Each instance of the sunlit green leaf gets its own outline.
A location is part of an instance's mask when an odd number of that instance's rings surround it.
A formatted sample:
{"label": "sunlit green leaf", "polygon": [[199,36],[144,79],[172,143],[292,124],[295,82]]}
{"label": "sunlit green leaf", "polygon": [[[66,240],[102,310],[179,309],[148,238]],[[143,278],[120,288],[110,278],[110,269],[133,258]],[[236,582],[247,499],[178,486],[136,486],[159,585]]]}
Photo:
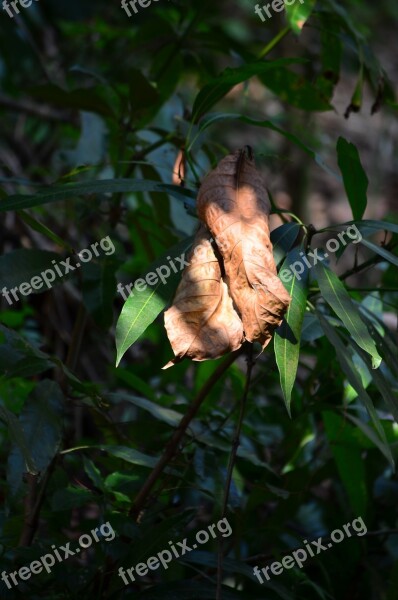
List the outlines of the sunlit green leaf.
{"label": "sunlit green leaf", "polygon": [[372,358],[373,369],[376,369],[380,364],[382,359],[377,350],[376,345],[369,332],[359,312],[353,303],[343,284],[337,276],[329,269],[318,263],[314,266],[316,276],[322,296],[324,299],[342,321],[356,343],[368,353]]}

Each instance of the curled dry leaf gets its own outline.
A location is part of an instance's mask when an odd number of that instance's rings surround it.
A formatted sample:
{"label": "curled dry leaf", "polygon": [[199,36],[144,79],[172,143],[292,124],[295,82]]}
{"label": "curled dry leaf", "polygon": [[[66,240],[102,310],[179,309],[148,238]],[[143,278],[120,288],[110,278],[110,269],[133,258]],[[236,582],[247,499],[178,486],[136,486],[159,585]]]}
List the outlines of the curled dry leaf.
{"label": "curled dry leaf", "polygon": [[242,322],[234,308],[227,286],[222,277],[220,264],[210,240],[210,235],[205,227],[201,226],[195,238],[193,248],[189,260],[190,264],[185,269],[174,299],[173,304],[165,313],[165,327],[175,355],[174,359],[162,368],[167,368],[187,357],[197,361],[218,358],[227,353],[238,349],[242,344],[244,339]]}
{"label": "curled dry leaf", "polygon": [[178,154],[173,168],[172,179],[172,183],[175,185],[179,185],[184,186],[185,178],[185,155],[183,149],[181,149]]}
{"label": "curled dry leaf", "polygon": [[198,213],[200,218],[208,227],[216,242],[223,259],[227,284],[236,307],[242,319],[246,339],[251,342],[258,341],[265,347],[271,340],[273,331],[280,323],[290,303],[290,297],[276,274],[276,267],[273,257],[270,239],[268,217],[270,210],[265,183],[256,168],[252,157],[244,149],[224,158],[215,169],[205,178],[199,191],[198,202]]}

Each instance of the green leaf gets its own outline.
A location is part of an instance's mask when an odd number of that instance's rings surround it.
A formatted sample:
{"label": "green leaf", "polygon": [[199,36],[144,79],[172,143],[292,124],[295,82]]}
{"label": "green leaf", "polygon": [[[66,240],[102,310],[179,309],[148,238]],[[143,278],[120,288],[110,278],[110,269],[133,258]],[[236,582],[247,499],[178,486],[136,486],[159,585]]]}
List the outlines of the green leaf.
{"label": "green leaf", "polygon": [[39,374],[49,369],[54,368],[54,364],[49,356],[28,343],[22,336],[0,324],[0,373],[8,378],[17,377],[29,377],[33,375]]}
{"label": "green leaf", "polygon": [[326,432],[341,480],[346,490],[354,514],[363,516],[366,514],[368,502],[368,494],[366,486],[366,476],[365,465],[362,456],[362,451],[355,436],[355,429],[346,422],[345,418],[328,411],[324,411],[322,417]]}
{"label": "green leaf", "polygon": [[113,404],[117,404],[120,402],[129,402],[148,412],[156,419],[166,423],[173,427],[177,427],[182,419],[182,415],[178,412],[146,399],[146,398],[139,397],[128,393],[119,392],[106,395],[106,398],[110,400]]}
{"label": "green leaf", "polygon": [[[378,390],[381,394],[388,408],[391,412],[395,420],[398,424],[398,394],[392,390],[391,385],[386,379],[380,369],[372,372],[373,383],[377,386]],[[357,351],[360,356],[368,367],[370,369],[370,361],[366,353],[359,348],[358,347]]]}
{"label": "green leaf", "polygon": [[226,69],[202,88],[195,99],[192,111],[192,118],[194,123],[230,91],[234,86],[247,80],[254,76],[275,70],[279,70],[285,65],[306,62],[302,59],[291,59],[285,58],[272,61],[259,61],[247,64],[237,68],[228,68]]}
{"label": "green leaf", "polygon": [[348,411],[344,410],[344,419],[350,420],[357,428],[361,430],[368,440],[384,454],[384,444],[382,443],[372,427],[348,412]]}
{"label": "green leaf", "polygon": [[[38,470],[42,476],[59,449],[62,439],[63,417],[63,395],[58,383],[48,380],[41,380],[26,401],[19,419],[30,453]],[[18,445],[13,445],[8,459],[7,470],[7,480],[10,486],[11,495],[15,496],[23,488],[23,476],[27,469],[27,465],[24,454]]]}
{"label": "green leaf", "polygon": [[96,488],[103,491],[105,490],[105,486],[100,471],[94,463],[88,457],[84,456],[83,457],[84,468],[86,473]]}
{"label": "green leaf", "polygon": [[303,2],[296,0],[294,3],[285,1],[285,8],[287,19],[294,32],[298,35],[300,34],[306,22],[310,16],[316,4],[316,0],[303,0]]}
{"label": "green leaf", "polygon": [[202,132],[213,125],[225,121],[237,121],[258,127],[267,128],[278,133],[290,141],[314,159],[317,164],[330,175],[331,175],[339,181],[342,181],[340,175],[334,171],[325,163],[320,155],[294,135],[284,130],[269,120],[257,120],[243,115],[231,113],[211,113],[201,121],[198,134],[188,146],[188,151],[191,149]]}
{"label": "green leaf", "polygon": [[7,425],[9,434],[14,447],[19,449],[22,456],[27,472],[34,475],[38,473],[38,470],[34,460],[31,454],[25,434],[19,421],[15,415],[5,407],[0,406],[0,419]]}
{"label": "green leaf", "polygon": [[393,233],[398,233],[398,224],[387,221],[372,220],[368,220],[364,219],[366,220],[352,221],[336,225],[330,226],[318,231],[318,233],[326,231],[333,231],[337,229],[343,228],[347,228],[352,225],[356,225],[360,229],[369,229],[377,231],[389,231]]}
{"label": "green leaf", "polygon": [[379,436],[381,443],[380,448],[394,470],[395,470],[394,460],[387,442],[386,436],[377,413],[373,405],[372,401],[364,387],[347,348],[336,331],[328,322],[318,310],[317,313],[318,317],[325,333],[330,342],[335,349],[337,358],[343,371],[352,387],[356,390],[359,398],[364,404]]}
{"label": "green leaf", "polygon": [[339,80],[340,76],[342,53],[342,41],[339,34],[338,20],[335,15],[327,12],[321,13],[316,13],[320,24],[321,43],[322,47],[320,57],[322,70],[316,80],[316,86],[325,97],[332,98],[335,87]]}
{"label": "green leaf", "polygon": [[159,459],[156,457],[149,456],[132,448],[120,446],[102,445],[104,446],[95,446],[110,455],[123,460],[126,462],[137,465],[146,467],[151,469],[155,467]]}
{"label": "green leaf", "polygon": [[372,357],[372,361],[373,369],[377,369],[382,360],[377,350],[375,342],[371,336],[358,310],[354,304],[340,279],[330,270],[318,263],[314,266],[317,279],[322,296],[332,309],[342,321],[344,325],[356,343]]}
{"label": "green leaf", "polygon": [[145,381],[130,370],[121,367],[112,369],[112,374],[120,381],[128,387],[134,390],[139,392],[142,396],[146,397],[155,402],[157,401],[157,396],[156,392],[149,383]]}
{"label": "green leaf", "polygon": [[289,251],[295,242],[300,232],[301,226],[297,223],[286,223],[272,231],[270,236],[273,247],[273,254],[275,262],[277,266]]}
{"label": "green leaf", "polygon": [[92,261],[84,265],[82,271],[82,287],[84,304],[88,311],[96,322],[98,324],[105,328],[110,327],[113,321],[113,304],[116,288],[116,280],[115,273],[120,264],[114,257],[108,257],[96,262]]}
{"label": "green leaf", "polygon": [[342,174],[345,188],[355,221],[361,219],[366,209],[367,203],[368,178],[362,166],[359,154],[355,145],[347,141],[342,137],[340,137],[337,144],[338,162],[339,167]]}
{"label": "green leaf", "polygon": [[62,248],[65,248],[70,254],[73,253],[73,248],[59,236],[27,212],[22,210],[18,212],[18,216],[31,228],[49,239]]}
{"label": "green leaf", "polygon": [[[296,377],[299,359],[301,331],[306,307],[306,303],[308,292],[308,269],[306,269],[300,280],[293,275],[290,282],[284,284],[292,299],[284,320],[275,333],[274,343],[276,360],[279,371],[281,385],[287,410],[290,416],[291,395]],[[289,252],[281,269],[281,273],[296,261],[303,262],[300,253],[300,249],[296,248]]]}
{"label": "green leaf", "polygon": [[129,296],[125,303],[117,323],[116,332],[116,339],[117,355],[116,366],[119,364],[121,359],[130,346],[136,341],[166,306],[171,299],[181,277],[181,272],[174,273],[167,257],[176,258],[183,254],[185,259],[186,252],[192,244],[193,238],[189,237],[170,249],[167,254],[162,256],[149,267],[149,272],[142,278],[145,279],[149,273],[155,273],[157,269],[167,269],[164,274],[168,272],[167,279],[164,277],[165,284],[158,276],[159,281],[152,287],[147,285],[143,291],[139,292],[136,290]]}
{"label": "green leaf", "polygon": [[360,243],[382,257],[389,262],[398,267],[398,257],[383,247],[376,244],[368,240],[363,238]]}
{"label": "green leaf", "polygon": [[[42,272],[52,268],[56,279],[49,285],[54,285],[60,282],[62,278],[55,272],[52,260],[59,262],[61,257],[58,253],[33,248],[29,249],[22,248],[8,253],[0,257],[0,289],[7,288],[9,296],[5,296],[8,304],[17,302],[14,295],[10,293],[10,290],[24,283],[29,284],[30,288],[29,293],[42,293],[49,289],[44,281],[42,281],[40,289],[34,289],[31,285],[32,278],[40,276]],[[15,293],[19,301],[26,297],[20,291],[14,289]],[[38,282],[34,282],[38,288]]]}
{"label": "green leaf", "polygon": [[330,103],[332,90],[328,90],[329,96],[324,95],[326,90],[318,89],[313,81],[313,77],[307,78],[303,75],[283,66],[278,69],[271,71],[264,75],[259,76],[260,81],[268,88],[278,95],[281,100],[288,103],[292,106],[307,111],[327,111],[333,109]]}
{"label": "green leaf", "polygon": [[108,180],[98,180],[75,183],[69,183],[62,185],[55,185],[45,189],[38,193],[33,195],[22,195],[20,194],[8,196],[6,200],[0,200],[0,212],[4,212],[10,210],[18,210],[70,199],[75,199],[77,196],[91,194],[93,200],[98,201],[95,195],[101,194],[118,193],[149,192],[157,192],[167,193],[184,202],[189,202],[196,198],[196,192],[181,187],[169,184],[165,184],[154,181],[149,181],[137,179],[112,179]]}

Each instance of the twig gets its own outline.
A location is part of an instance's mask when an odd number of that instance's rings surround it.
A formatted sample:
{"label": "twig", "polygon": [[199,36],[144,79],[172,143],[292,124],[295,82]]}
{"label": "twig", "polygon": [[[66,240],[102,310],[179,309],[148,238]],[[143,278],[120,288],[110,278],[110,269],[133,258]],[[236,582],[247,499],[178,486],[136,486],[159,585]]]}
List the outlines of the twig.
{"label": "twig", "polygon": [[32,541],[36,527],[37,515],[35,514],[35,510],[37,491],[37,485],[39,474],[26,473],[25,477],[28,488],[28,490],[24,500],[24,523],[18,546],[28,546]]}
{"label": "twig", "polygon": [[39,493],[37,490],[38,479],[39,475],[26,474],[26,477],[28,485],[28,492],[25,499],[25,507],[24,526],[20,537],[19,544],[20,547],[25,547],[31,545],[38,526],[41,508],[45,498],[45,493],[56,464],[57,457],[55,457],[47,468]]}
{"label": "twig", "polygon": [[[240,412],[228,464],[221,517],[221,520],[226,517],[231,484],[233,471],[236,459],[238,448],[240,444],[240,438],[246,405],[251,379],[252,370],[254,365],[253,356],[253,346],[251,343],[248,347],[247,366],[246,381],[240,407]],[[224,541],[222,537],[219,542],[218,553],[217,578],[216,600],[221,600],[221,595],[222,591],[221,587],[222,583],[223,560]]]}
{"label": "twig", "polygon": [[[355,274],[356,274],[365,269],[369,267],[374,266],[379,263],[386,260],[384,257],[377,255],[372,257],[360,265],[357,265],[340,276],[340,280],[344,280]],[[385,249],[391,251],[396,248],[398,244],[395,243],[385,247]]]}
{"label": "twig", "polygon": [[201,389],[197,395],[189,409],[180,422],[172,437],[166,446],[164,451],[158,462],[144,484],[137,496],[130,510],[130,515],[137,519],[146,502],[150,492],[168,464],[178,451],[178,447],[190,423],[196,415],[201,405],[212,388],[233,363],[242,350],[238,351],[231,353],[225,361],[221,363]]}
{"label": "twig", "polygon": [[45,105],[37,104],[27,99],[18,100],[4,94],[0,93],[0,107],[3,107],[14,112],[22,112],[48,120],[52,121],[63,122],[70,121],[72,113],[68,113],[67,111],[62,111],[53,109]]}

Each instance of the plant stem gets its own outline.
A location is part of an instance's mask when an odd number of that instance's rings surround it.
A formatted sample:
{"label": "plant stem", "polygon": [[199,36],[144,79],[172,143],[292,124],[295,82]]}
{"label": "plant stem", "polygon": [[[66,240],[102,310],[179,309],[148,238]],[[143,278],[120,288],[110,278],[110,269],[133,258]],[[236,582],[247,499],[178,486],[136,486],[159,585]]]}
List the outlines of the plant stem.
{"label": "plant stem", "polygon": [[151,491],[167,465],[178,451],[178,447],[190,423],[196,415],[201,405],[212,388],[220,379],[241,353],[241,349],[230,354],[224,362],[220,364],[198,393],[192,404],[187,412],[183,417],[173,435],[166,446],[164,451],[158,462],[144,484],[137,496],[130,510],[130,515],[137,519],[144,506]]}
{"label": "plant stem", "polygon": [[260,59],[264,58],[265,56],[269,54],[280,41],[291,31],[291,27],[287,26],[278,33],[265,47],[260,53],[258,57]]}
{"label": "plant stem", "polygon": [[[238,448],[240,444],[240,437],[247,400],[251,379],[252,370],[254,365],[253,356],[253,346],[251,343],[248,347],[246,381],[240,407],[240,411],[228,464],[221,517],[222,520],[226,517],[231,484],[233,471],[236,459]],[[222,537],[219,543],[218,554],[217,577],[217,581],[216,600],[221,600],[221,595],[222,591],[221,587],[222,583],[223,557],[224,542]]]}

